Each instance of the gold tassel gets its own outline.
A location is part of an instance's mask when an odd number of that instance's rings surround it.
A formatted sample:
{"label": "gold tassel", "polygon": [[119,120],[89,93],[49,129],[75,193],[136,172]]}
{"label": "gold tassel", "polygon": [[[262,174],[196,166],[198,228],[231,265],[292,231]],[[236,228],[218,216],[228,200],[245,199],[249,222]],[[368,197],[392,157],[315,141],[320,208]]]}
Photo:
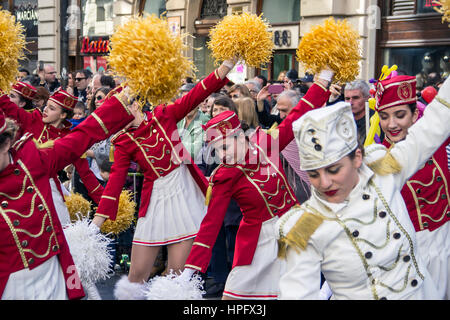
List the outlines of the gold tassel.
{"label": "gold tassel", "polygon": [[210,181],[206,192],[205,199],[205,205],[208,206],[209,206],[210,200],[211,200],[212,192],[213,183],[214,182]]}
{"label": "gold tassel", "polygon": [[49,140],[43,143],[39,143],[36,139],[33,138],[33,140],[35,144],[38,149],[53,148],[55,140]]}
{"label": "gold tassel", "polygon": [[292,229],[288,233],[285,237],[280,238],[278,242],[278,258],[285,258],[288,245],[292,247],[298,252],[301,250],[305,250],[309,239],[315,231],[322,223],[324,219],[321,216],[307,212],[305,212],[298,220]]}
{"label": "gold tassel", "polygon": [[274,124],[265,132],[269,135],[272,136],[273,139],[277,139],[279,134],[278,125],[278,123],[276,122],[272,123]]}
{"label": "gold tassel", "polygon": [[113,144],[110,145],[109,158],[109,162],[114,162],[114,148]]}
{"label": "gold tassel", "polygon": [[87,153],[86,152],[82,154],[80,158],[82,159],[86,159],[87,157]]}
{"label": "gold tassel", "polygon": [[391,174],[395,174],[400,172],[402,168],[400,164],[398,162],[392,155],[389,151],[388,151],[384,157],[373,162],[368,164],[368,167],[374,172],[379,175],[383,176]]}

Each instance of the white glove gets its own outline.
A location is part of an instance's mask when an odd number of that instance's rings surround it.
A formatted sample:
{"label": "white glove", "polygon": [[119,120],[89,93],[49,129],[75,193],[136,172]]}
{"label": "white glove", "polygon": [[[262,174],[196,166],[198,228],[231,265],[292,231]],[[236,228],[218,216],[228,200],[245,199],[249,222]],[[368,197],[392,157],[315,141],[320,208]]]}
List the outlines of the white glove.
{"label": "white glove", "polygon": [[94,223],[91,222],[88,227],[89,229],[92,233],[92,234],[96,234],[100,232],[100,228]]}
{"label": "white glove", "polygon": [[188,282],[196,271],[193,269],[189,268],[185,268],[181,275],[180,275],[178,279],[182,281],[184,281]]}
{"label": "white glove", "polygon": [[234,68],[234,67],[238,61],[239,60],[238,57],[234,57],[233,59],[228,59],[224,61],[223,60],[223,65],[229,68],[230,70]]}
{"label": "white glove", "polygon": [[318,78],[322,79],[331,83],[332,79],[334,75],[334,71],[333,71],[329,69],[323,69],[318,76]]}

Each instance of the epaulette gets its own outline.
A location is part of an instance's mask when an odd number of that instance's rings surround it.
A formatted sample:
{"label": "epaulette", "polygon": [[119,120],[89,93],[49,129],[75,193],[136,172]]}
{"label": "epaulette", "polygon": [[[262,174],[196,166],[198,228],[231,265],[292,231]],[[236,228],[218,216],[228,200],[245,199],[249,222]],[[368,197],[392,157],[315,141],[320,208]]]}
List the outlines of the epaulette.
{"label": "epaulette", "polygon": [[22,147],[25,142],[32,138],[33,138],[33,134],[28,132],[27,132],[18,140],[13,144],[12,148],[17,151]]}
{"label": "epaulette", "polygon": [[394,145],[393,143],[388,150],[384,146],[385,153],[382,157],[377,159],[373,161],[370,161],[371,154],[370,153],[380,151],[376,149],[371,150],[369,149],[370,152],[364,156],[368,158],[367,165],[373,172],[381,176],[385,176],[386,175],[399,173],[401,171],[402,167],[391,153],[390,151]]}
{"label": "epaulette", "polygon": [[274,122],[270,128],[266,130],[263,129],[263,131],[267,133],[268,135],[272,136],[273,139],[277,139],[279,135],[278,123],[276,122]]}
{"label": "epaulette", "polygon": [[[322,224],[324,217],[318,214],[307,212],[299,213],[304,210],[297,204],[281,217],[279,227],[278,254],[278,258],[285,258],[288,245],[298,252],[306,249],[308,241],[317,228]],[[294,226],[287,231],[283,230],[286,223],[296,214],[302,214],[295,223]]]}

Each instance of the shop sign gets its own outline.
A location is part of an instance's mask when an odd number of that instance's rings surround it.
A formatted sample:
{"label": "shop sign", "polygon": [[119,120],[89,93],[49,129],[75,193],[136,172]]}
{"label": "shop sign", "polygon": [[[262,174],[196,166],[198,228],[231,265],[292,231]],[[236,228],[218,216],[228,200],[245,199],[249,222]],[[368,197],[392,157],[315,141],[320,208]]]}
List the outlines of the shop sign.
{"label": "shop sign", "polygon": [[101,37],[96,38],[84,37],[83,36],[80,53],[85,54],[105,54],[109,53],[109,39],[107,38],[105,39]]}
{"label": "shop sign", "polygon": [[32,3],[33,1],[30,1],[26,3],[20,3],[16,1],[16,5],[14,8],[14,14],[16,18],[16,21],[20,22],[24,26],[25,32],[26,37],[38,37],[38,18],[37,1],[34,1],[36,3]]}

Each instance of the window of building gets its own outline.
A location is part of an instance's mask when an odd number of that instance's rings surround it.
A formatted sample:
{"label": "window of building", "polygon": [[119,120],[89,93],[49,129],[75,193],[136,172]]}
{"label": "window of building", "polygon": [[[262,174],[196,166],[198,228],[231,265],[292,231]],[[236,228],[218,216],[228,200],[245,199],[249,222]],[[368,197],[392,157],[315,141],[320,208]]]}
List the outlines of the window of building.
{"label": "window of building", "polygon": [[397,65],[399,74],[415,75],[417,78],[417,87],[420,89],[430,83],[429,82],[437,77],[440,78],[444,78],[448,76],[450,71],[450,63],[449,59],[450,55],[450,48],[447,46],[437,46],[435,47],[422,47],[400,48],[388,48],[383,50],[383,58],[384,64],[391,66],[395,63]]}
{"label": "window of building", "polygon": [[143,11],[146,13],[150,14],[154,14],[159,17],[164,13],[166,12],[166,0],[144,0]]}
{"label": "window of building", "polygon": [[108,35],[112,34],[114,30],[113,17],[114,19],[113,8],[113,0],[81,0],[81,5],[82,35],[85,36]]}
{"label": "window of building", "polygon": [[263,15],[271,24],[284,23],[295,22],[300,21],[300,0],[286,0],[272,1],[268,0],[263,2],[262,7],[262,11]]}
{"label": "window of building", "polygon": [[433,9],[437,6],[432,0],[417,0],[417,4],[416,11],[418,13],[435,13],[437,12]]}
{"label": "window of building", "polygon": [[435,13],[437,12],[433,9],[438,6],[438,5],[431,0],[390,0],[382,2],[383,7],[382,12],[384,16],[389,16],[408,15],[430,13]]}
{"label": "window of building", "polygon": [[225,0],[203,0],[201,8],[200,19],[222,18],[222,17],[226,16],[227,12],[227,1]]}
{"label": "window of building", "polygon": [[197,78],[207,75],[212,72],[215,68],[214,63],[212,56],[211,51],[207,46],[207,41],[209,41],[209,37],[203,36],[196,36],[194,39],[194,47],[195,49],[193,53],[193,57],[194,63],[197,69],[196,74]]}

